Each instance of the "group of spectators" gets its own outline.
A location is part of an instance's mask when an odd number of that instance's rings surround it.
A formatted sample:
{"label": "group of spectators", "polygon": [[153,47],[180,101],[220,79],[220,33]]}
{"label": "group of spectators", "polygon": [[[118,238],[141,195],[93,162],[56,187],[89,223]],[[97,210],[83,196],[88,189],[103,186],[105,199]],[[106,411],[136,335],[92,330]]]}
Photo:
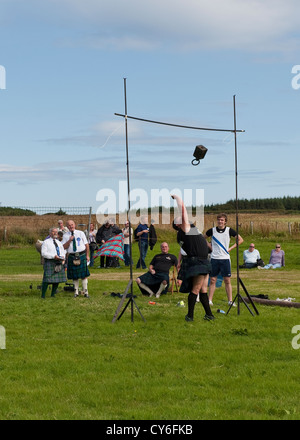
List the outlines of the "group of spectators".
{"label": "group of spectators", "polygon": [[[154,256],[150,263],[148,272],[138,277],[136,281],[142,293],[151,296],[155,294],[158,299],[162,293],[166,293],[169,285],[169,272],[172,266],[177,269],[181,292],[188,293],[188,312],[186,316],[187,321],[193,321],[195,302],[199,299],[205,311],[205,319],[210,320],[214,319],[211,308],[217,281],[220,276],[224,282],[229,306],[235,306],[232,302],[231,270],[230,253],[237,245],[243,243],[242,237],[233,229],[227,226],[227,217],[225,213],[217,215],[217,227],[209,228],[203,236],[194,225],[189,222],[183,201],[178,196],[173,196],[177,203],[181,215],[174,219],[173,227],[177,232],[177,241],[180,245],[180,250],[178,258],[169,252],[169,245],[165,241],[161,245],[161,253]],[[67,278],[74,281],[75,297],[79,295],[79,280],[82,279],[82,287],[84,296],[89,298],[88,289],[89,266],[93,267],[95,250],[117,234],[123,233],[124,241],[124,261],[126,266],[130,265],[130,248],[129,237],[133,235],[133,229],[129,230],[129,225],[127,221],[122,230],[115,224],[113,219],[109,219],[96,231],[94,224],[90,224],[90,229],[88,234],[76,229],[74,221],[69,220],[65,228],[61,219],[58,223],[58,228],[51,228],[48,236],[42,245],[41,255],[44,259],[44,276],[42,286],[42,297],[44,298],[48,285],[52,284],[51,296],[55,296],[59,282],[66,282],[66,274],[64,268],[67,268]],[[248,249],[244,251],[243,256],[244,263],[239,268],[274,269],[285,266],[285,254],[279,243],[272,251],[268,265],[264,264],[259,251],[252,242]],[[143,217],[134,232],[134,237],[139,243],[139,249],[140,253],[136,268],[148,269],[145,261],[149,244],[152,249],[157,240],[156,234],[153,225],[147,226],[147,217]],[[100,267],[119,267],[118,258],[100,256]],[[230,246],[230,241],[232,237],[236,238],[235,243]]]}
{"label": "group of spectators", "polygon": [[76,229],[75,221],[69,219],[65,228],[63,225],[63,221],[59,220],[58,227],[51,227],[48,235],[41,245],[41,257],[43,258],[44,274],[42,284],[42,292],[41,297],[44,299],[49,285],[52,284],[51,297],[55,297],[59,283],[69,280],[73,280],[74,286],[74,297],[79,297],[79,282],[81,279],[82,285],[82,290],[84,297],[89,298],[88,287],[88,278],[90,274],[88,267],[90,258],[88,241],[84,232]]}
{"label": "group of spectators", "polygon": [[[132,240],[133,230],[129,230],[129,221],[126,222],[122,230],[115,223],[113,218],[109,218],[97,231],[95,225],[91,222],[89,230],[84,232],[77,229],[74,221],[70,219],[65,227],[62,220],[58,220],[58,227],[51,227],[48,235],[43,242],[38,241],[37,249],[41,254],[42,261],[44,268],[44,273],[42,285],[42,298],[44,298],[49,285],[52,285],[51,297],[55,297],[59,283],[69,280],[73,280],[74,285],[75,297],[79,296],[79,280],[82,279],[82,291],[85,297],[89,298],[88,289],[88,276],[90,275],[89,268],[94,266],[94,255],[95,251],[110,239],[118,234],[123,233],[124,249],[124,261],[126,266],[130,265],[130,233]],[[151,250],[157,241],[155,230],[153,225],[148,227],[145,216],[135,231],[136,238],[139,243],[140,257],[137,263],[137,268],[141,267],[146,268],[145,260],[149,243]],[[120,267],[119,258],[110,256],[100,256],[100,268]]]}
{"label": "group of spectators", "polygon": [[262,259],[259,251],[255,248],[255,244],[251,243],[248,249],[243,252],[243,258],[244,262],[243,265],[239,266],[240,268],[253,269],[251,268],[266,269],[276,269],[285,266],[285,252],[281,249],[281,245],[277,242],[275,249],[272,250],[269,260],[269,264],[265,265]]}
{"label": "group of spectators", "polygon": [[[141,220],[134,232],[132,226],[129,232],[129,222],[126,221],[123,229],[116,225],[113,218],[108,219],[97,231],[93,223],[90,225],[89,238],[88,240],[90,248],[90,267],[93,267],[94,263],[94,252],[110,239],[119,234],[122,233],[124,238],[123,242],[124,246],[124,262],[125,266],[130,266],[130,239],[133,240],[133,231],[134,233],[134,239],[139,243],[139,258],[136,264],[137,269],[141,267],[144,269],[146,268],[146,263],[145,261],[149,246],[151,251],[157,240],[155,228],[152,223],[148,226],[146,216],[142,216]],[[100,264],[98,268],[103,268],[120,267],[119,261],[119,257],[104,256],[100,256]]]}

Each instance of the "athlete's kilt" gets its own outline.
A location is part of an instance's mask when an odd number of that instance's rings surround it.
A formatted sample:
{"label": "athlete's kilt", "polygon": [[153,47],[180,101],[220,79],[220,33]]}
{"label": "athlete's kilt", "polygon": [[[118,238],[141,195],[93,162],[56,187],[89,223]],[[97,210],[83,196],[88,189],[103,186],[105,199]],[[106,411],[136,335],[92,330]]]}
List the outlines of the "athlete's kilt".
{"label": "athlete's kilt", "polygon": [[55,260],[45,259],[44,260],[44,271],[43,282],[48,283],[57,283],[66,282],[66,278],[65,269],[63,265],[61,265],[62,267],[60,271],[59,272],[55,272],[55,267],[57,267]]}
{"label": "athlete's kilt", "polygon": [[200,275],[205,275],[210,274],[211,270],[211,264],[209,260],[198,257],[187,257],[182,257],[181,265],[178,277],[178,279],[182,280],[182,283],[180,287],[180,292],[187,293],[191,292],[193,284],[193,277]]}
{"label": "athlete's kilt", "polygon": [[[148,286],[151,286],[151,289],[155,294],[163,281],[167,281],[166,287],[162,293],[166,293],[169,285],[169,274],[164,272],[160,272],[153,274],[152,275],[149,271],[139,277],[142,283]],[[140,288],[142,294],[150,296],[148,295],[150,294],[141,287]]]}
{"label": "athlete's kilt", "polygon": [[87,265],[86,253],[79,255],[80,261],[80,265],[76,266],[73,263],[73,262],[75,255],[73,254],[68,254],[67,271],[67,278],[71,280],[83,279],[89,276],[90,274]]}

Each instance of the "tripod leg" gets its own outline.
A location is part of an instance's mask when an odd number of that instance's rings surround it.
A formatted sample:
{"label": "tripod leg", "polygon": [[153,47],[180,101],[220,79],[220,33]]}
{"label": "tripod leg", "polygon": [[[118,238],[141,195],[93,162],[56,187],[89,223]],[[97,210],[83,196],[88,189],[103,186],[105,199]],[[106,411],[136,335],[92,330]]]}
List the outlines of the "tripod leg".
{"label": "tripod leg", "polygon": [[239,295],[240,300],[242,301],[248,310],[252,315],[253,317],[254,315],[254,314],[251,309],[250,309],[248,305],[245,301],[241,295]]}
{"label": "tripod leg", "polygon": [[[132,284],[132,280],[130,280],[123,295],[116,311],[113,318],[112,323],[114,323],[117,319],[117,317],[124,303],[129,289]],[[126,307],[126,309],[128,305],[127,303]]]}
{"label": "tripod leg", "polygon": [[[251,304],[257,315],[259,315],[259,313],[255,305],[244,284],[241,279],[240,277],[239,280],[239,281],[243,289],[246,294],[246,295],[249,300],[249,301]],[[245,304],[245,301],[244,302]]]}
{"label": "tripod leg", "polygon": [[240,305],[239,301],[241,300],[244,304],[248,310],[251,314],[253,316],[254,316],[253,312],[251,310],[248,305],[244,300],[243,297],[239,294],[237,294],[232,302],[232,303],[229,308],[226,314],[227,315],[228,315],[233,305],[237,298],[238,298],[238,314],[240,314]]}
{"label": "tripod leg", "polygon": [[144,322],[146,322],[146,321],[141,312],[134,299],[133,297],[132,300],[136,308]]}
{"label": "tripod leg", "polygon": [[121,313],[118,317],[117,320],[119,320],[122,316],[130,303],[131,303],[132,299],[133,298],[130,298],[124,308]]}

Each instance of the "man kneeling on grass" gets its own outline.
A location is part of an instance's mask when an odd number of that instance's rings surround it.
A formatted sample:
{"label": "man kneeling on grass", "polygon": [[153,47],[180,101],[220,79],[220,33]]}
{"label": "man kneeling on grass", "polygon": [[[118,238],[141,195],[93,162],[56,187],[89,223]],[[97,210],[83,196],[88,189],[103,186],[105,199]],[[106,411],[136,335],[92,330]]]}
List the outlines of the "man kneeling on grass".
{"label": "man kneeling on grass", "polygon": [[136,279],[136,281],[142,293],[146,295],[152,296],[156,293],[156,298],[159,298],[162,292],[167,290],[169,283],[169,271],[172,266],[177,267],[178,262],[176,256],[172,254],[169,254],[169,245],[164,241],[161,245],[161,254],[156,255],[152,260],[149,267],[149,271]]}

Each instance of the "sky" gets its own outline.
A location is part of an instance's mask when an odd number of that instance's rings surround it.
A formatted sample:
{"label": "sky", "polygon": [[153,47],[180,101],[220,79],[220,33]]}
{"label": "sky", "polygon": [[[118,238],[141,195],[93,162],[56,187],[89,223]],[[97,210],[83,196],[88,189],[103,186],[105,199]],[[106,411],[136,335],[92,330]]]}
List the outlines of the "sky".
{"label": "sky", "polygon": [[[234,133],[180,128],[127,119],[127,144],[125,118],[114,113],[125,114],[125,84],[128,116],[192,127],[234,130],[233,100],[235,95],[236,122],[237,134],[237,169],[238,197],[242,199],[299,196],[300,36],[300,3],[295,0],[209,0],[166,0],[162,1],[112,0],[0,0],[0,162],[0,206],[49,207],[92,207],[93,212],[119,211],[127,208],[127,169],[126,154],[128,150],[129,182],[132,207],[155,206],[159,193],[161,205],[173,204],[170,193],[186,194],[186,204],[197,202],[197,190],[202,190],[205,205],[225,202],[236,197]],[[196,145],[203,145],[208,149],[205,158],[195,167],[191,163]]]}

